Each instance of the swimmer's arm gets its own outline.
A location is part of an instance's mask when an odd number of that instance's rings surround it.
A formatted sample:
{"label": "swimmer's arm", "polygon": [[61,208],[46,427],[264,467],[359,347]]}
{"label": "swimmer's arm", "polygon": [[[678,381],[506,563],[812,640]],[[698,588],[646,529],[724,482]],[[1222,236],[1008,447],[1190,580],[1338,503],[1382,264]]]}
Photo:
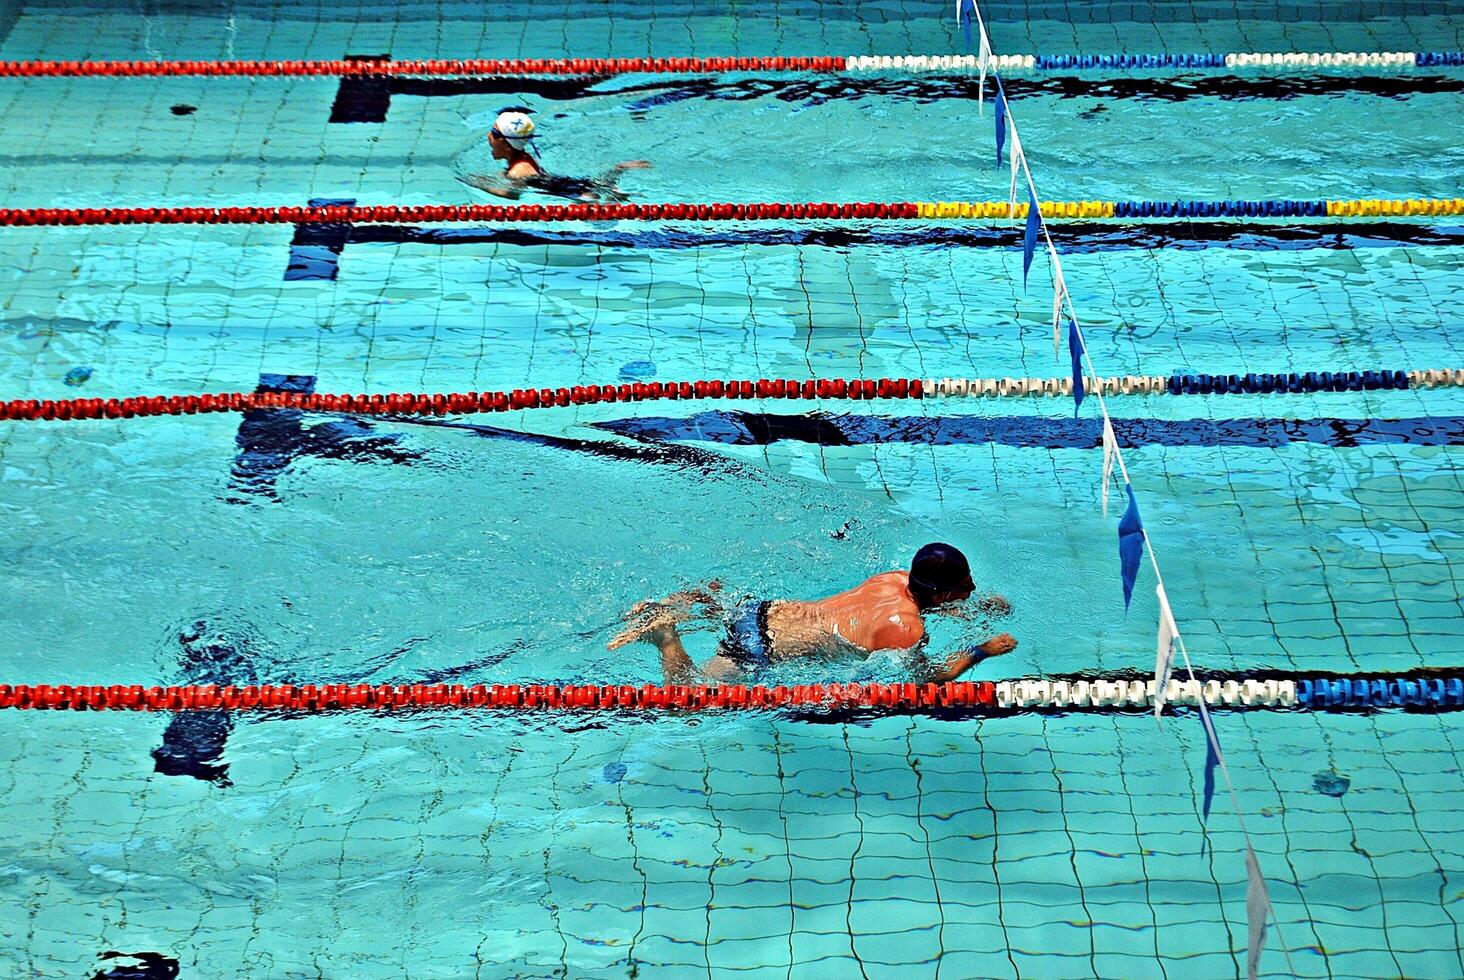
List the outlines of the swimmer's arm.
{"label": "swimmer's arm", "polygon": [[624,200],[624,197],[614,197],[619,194],[618,179],[625,171],[639,169],[648,169],[651,165],[648,161],[640,160],[632,160],[617,163],[598,176],[592,179],[590,183],[597,186],[617,200]]}
{"label": "swimmer's arm", "polygon": [[978,664],[991,657],[1010,652],[1018,643],[1008,634],[1000,634],[969,650],[957,651],[948,657],[943,667],[938,668],[922,655],[917,657],[912,665],[913,672],[920,681],[938,684],[953,681]]}
{"label": "swimmer's arm", "polygon": [[470,174],[460,176],[459,180],[471,186],[491,194],[508,199],[516,200],[520,198],[525,188],[522,182],[504,178]]}

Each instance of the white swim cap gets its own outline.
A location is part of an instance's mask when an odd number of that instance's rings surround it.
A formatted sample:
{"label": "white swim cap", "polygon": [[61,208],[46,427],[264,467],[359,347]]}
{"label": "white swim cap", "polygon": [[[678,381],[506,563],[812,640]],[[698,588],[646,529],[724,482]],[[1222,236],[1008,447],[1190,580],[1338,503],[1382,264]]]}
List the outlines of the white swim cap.
{"label": "white swim cap", "polygon": [[534,136],[535,124],[527,114],[519,111],[504,111],[497,116],[491,131],[495,135],[501,137],[513,148],[521,151],[525,150]]}

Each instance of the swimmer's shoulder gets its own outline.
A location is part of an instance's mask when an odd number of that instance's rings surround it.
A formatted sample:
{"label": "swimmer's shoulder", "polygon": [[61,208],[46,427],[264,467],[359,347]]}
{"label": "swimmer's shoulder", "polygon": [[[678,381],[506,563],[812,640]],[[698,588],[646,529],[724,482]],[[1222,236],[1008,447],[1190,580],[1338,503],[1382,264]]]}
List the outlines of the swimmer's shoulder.
{"label": "swimmer's shoulder", "polygon": [[507,169],[506,176],[511,179],[524,181],[541,175],[542,171],[530,160],[520,160]]}
{"label": "swimmer's shoulder", "polygon": [[896,570],[873,575],[843,594],[848,595],[865,595],[882,594],[905,590],[908,583],[908,575],[904,572]]}
{"label": "swimmer's shoulder", "polygon": [[873,576],[855,590],[884,602],[891,602],[913,606],[908,592],[909,580],[908,572],[901,570],[893,570]]}
{"label": "swimmer's shoulder", "polygon": [[926,637],[923,621],[918,612],[900,609],[887,609],[882,612],[881,620],[873,626],[874,640],[873,649],[890,650],[894,649],[909,650],[921,644]]}

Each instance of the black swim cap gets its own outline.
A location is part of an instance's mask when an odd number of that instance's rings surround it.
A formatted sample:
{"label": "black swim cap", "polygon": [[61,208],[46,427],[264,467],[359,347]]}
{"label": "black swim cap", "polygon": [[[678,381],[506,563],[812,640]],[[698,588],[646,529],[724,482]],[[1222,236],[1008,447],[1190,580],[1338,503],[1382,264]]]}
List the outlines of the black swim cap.
{"label": "black swim cap", "polygon": [[945,543],[931,543],[920,548],[911,563],[910,584],[931,595],[948,592],[975,591],[967,559],[959,549]]}

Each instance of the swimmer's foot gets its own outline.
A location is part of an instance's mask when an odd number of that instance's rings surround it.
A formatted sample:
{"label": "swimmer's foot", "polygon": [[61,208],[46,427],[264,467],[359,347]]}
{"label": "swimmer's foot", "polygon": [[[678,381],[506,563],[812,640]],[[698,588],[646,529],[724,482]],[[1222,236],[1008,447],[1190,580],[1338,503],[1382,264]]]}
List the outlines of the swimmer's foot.
{"label": "swimmer's foot", "polygon": [[712,580],[704,587],[693,588],[677,592],[660,601],[660,605],[672,611],[679,617],[678,621],[694,618],[712,617],[721,614],[721,606],[718,594],[722,588],[722,584],[716,580]]}
{"label": "swimmer's foot", "polygon": [[720,614],[722,609],[717,593],[722,589],[721,582],[713,580],[704,588],[690,589],[675,593],[661,600],[645,600],[634,605],[626,615],[631,624],[609,642],[608,649],[614,650],[633,642],[644,641],[658,644],[667,631],[674,633],[677,625],[692,619],[713,617]]}
{"label": "swimmer's foot", "polygon": [[626,617],[633,622],[607,644],[607,649],[612,651],[631,643],[641,641],[658,645],[667,634],[675,634],[677,624],[691,618],[690,604],[661,600],[649,600],[635,604]]}
{"label": "swimmer's foot", "polygon": [[607,645],[607,649],[612,651],[634,642],[645,642],[662,649],[667,643],[678,639],[677,624],[685,619],[663,608],[658,608],[641,616],[639,620],[614,637]]}

